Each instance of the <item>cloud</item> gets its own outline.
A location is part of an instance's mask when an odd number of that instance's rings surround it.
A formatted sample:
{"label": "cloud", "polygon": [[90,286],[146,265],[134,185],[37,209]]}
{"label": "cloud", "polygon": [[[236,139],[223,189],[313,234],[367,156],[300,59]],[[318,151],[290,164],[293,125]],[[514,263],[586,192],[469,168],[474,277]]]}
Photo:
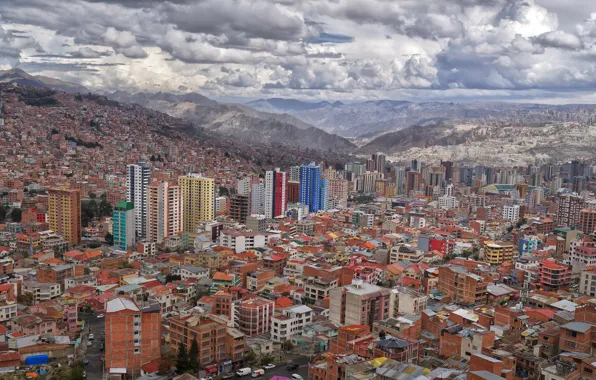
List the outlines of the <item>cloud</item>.
{"label": "cloud", "polygon": [[581,0],[582,13],[571,4],[553,0],[436,0],[432,1],[392,0],[54,0],[50,8],[44,0],[5,0],[0,3],[3,28],[0,32],[0,67],[6,68],[27,62],[29,70],[54,72],[59,77],[79,81],[91,87],[123,86],[126,90],[203,91],[212,94],[255,96],[265,91],[287,97],[297,93],[324,97],[334,91],[343,97],[378,98],[398,94],[422,94],[436,98],[438,93],[463,95],[466,91],[484,96],[489,92],[512,94],[585,91],[596,87],[596,67],[591,63],[596,55],[596,3]]}

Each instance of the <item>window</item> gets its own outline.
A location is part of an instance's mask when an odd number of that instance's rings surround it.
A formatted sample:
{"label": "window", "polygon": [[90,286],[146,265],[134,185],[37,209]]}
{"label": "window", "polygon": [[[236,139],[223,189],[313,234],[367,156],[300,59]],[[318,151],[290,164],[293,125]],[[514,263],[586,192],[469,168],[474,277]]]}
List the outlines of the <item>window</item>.
{"label": "window", "polygon": [[134,350],[134,354],[140,354],[140,349],[136,348]]}

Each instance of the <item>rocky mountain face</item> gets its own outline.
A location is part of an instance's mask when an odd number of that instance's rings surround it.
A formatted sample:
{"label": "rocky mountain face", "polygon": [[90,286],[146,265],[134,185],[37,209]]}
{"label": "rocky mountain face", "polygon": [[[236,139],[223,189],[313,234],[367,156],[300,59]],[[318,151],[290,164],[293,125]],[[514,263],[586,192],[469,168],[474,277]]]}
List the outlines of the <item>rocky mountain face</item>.
{"label": "rocky mountain face", "polygon": [[187,120],[200,127],[242,140],[255,141],[326,151],[348,152],[353,150],[357,147],[345,138],[331,134],[314,127],[291,115],[284,113],[270,113],[262,112],[241,104],[221,104],[197,94],[177,95],[160,93],[156,94],[149,94],[143,93],[133,94],[120,91],[107,96],[111,99],[124,102],[134,103]]}
{"label": "rocky mountain face", "polygon": [[8,83],[17,84],[23,86],[31,86],[49,88],[57,91],[61,91],[69,93],[87,93],[90,91],[83,86],[74,83],[66,82],[53,78],[42,76],[34,76],[29,74],[19,68],[2,71],[0,71],[0,83]]}
{"label": "rocky mountain face", "polygon": [[[439,123],[476,123],[480,125],[488,125],[497,122],[503,125],[514,123],[526,124],[560,122],[574,122],[590,124],[596,122],[596,105],[557,105],[521,104],[497,102],[435,102],[417,103],[402,101],[381,100],[347,104],[315,103],[307,103],[311,106],[288,108],[277,108],[277,110],[289,113],[305,122],[328,132],[366,142],[373,138],[389,132],[393,132],[413,126],[433,125]],[[271,108],[280,102],[260,101],[247,103],[248,106],[263,109],[263,104],[269,105],[268,112],[276,112]]]}
{"label": "rocky mountain face", "polygon": [[524,165],[531,162],[558,162],[577,157],[596,155],[596,128],[586,123],[569,122],[512,124],[489,123],[485,120],[482,125],[475,123],[443,123],[425,126],[416,126],[383,135],[360,148],[359,154],[368,154],[379,151],[388,152],[391,160],[404,162],[414,159],[429,162],[444,160],[483,164],[490,166],[503,166]]}

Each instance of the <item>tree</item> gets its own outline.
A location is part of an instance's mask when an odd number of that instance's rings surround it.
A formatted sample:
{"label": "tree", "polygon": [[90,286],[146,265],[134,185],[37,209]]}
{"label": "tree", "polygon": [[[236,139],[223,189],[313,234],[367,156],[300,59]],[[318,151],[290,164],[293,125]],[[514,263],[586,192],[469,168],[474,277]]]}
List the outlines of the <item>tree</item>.
{"label": "tree", "polygon": [[166,283],[169,283],[175,281],[179,281],[181,280],[181,276],[179,275],[175,275],[170,274],[166,275]]}
{"label": "tree", "polygon": [[181,374],[186,372],[189,368],[189,359],[187,353],[186,348],[184,344],[180,343],[178,349],[178,354],[176,363],[176,367],[177,373]]}
{"label": "tree", "polygon": [[17,297],[17,303],[19,304],[23,304],[29,306],[30,306],[33,304],[34,298],[32,294],[30,293],[23,293],[23,294]]}
{"label": "tree", "polygon": [[293,349],[293,345],[291,341],[287,340],[282,343],[282,349],[285,351],[291,351]]}
{"label": "tree", "polygon": [[4,222],[8,213],[8,209],[6,206],[2,205],[0,205],[0,223]]}
{"label": "tree", "polygon": [[257,357],[253,350],[252,349],[248,349],[245,353],[244,357],[244,361],[248,364],[251,364],[255,362],[257,358]]}
{"label": "tree", "polygon": [[229,191],[226,187],[222,186],[220,186],[219,189],[219,196],[227,196],[229,195]]}
{"label": "tree", "polygon": [[188,360],[189,364],[189,369],[193,372],[194,372],[198,373],[200,364],[198,359],[199,351],[198,344],[196,340],[197,339],[194,339],[191,344]]}
{"label": "tree", "polygon": [[12,209],[10,216],[11,216],[11,219],[13,222],[20,223],[22,219],[22,214],[21,209],[17,208],[13,209]]}
{"label": "tree", "polygon": [[110,204],[104,197],[100,202],[98,212],[99,210],[99,216],[112,216],[113,212],[112,206]]}
{"label": "tree", "polygon": [[97,195],[93,192],[90,191],[88,194],[89,198],[92,199],[96,199],[97,197]]}
{"label": "tree", "polygon": [[112,234],[108,232],[105,236],[105,240],[108,245],[113,245],[114,241],[114,238]]}
{"label": "tree", "polygon": [[261,365],[267,365],[273,363],[275,360],[276,359],[272,356],[270,355],[266,355],[261,358]]}

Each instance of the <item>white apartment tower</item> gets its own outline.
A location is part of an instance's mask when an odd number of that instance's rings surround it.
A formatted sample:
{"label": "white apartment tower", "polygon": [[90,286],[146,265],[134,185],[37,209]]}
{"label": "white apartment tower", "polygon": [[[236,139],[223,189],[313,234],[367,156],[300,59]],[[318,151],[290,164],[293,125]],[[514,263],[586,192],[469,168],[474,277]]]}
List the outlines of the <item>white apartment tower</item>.
{"label": "white apartment tower", "polygon": [[127,192],[126,201],[134,203],[135,215],[135,229],[137,241],[142,240],[146,238],[147,199],[147,189],[149,185],[151,176],[151,169],[148,163],[140,162],[137,164],[131,164],[127,166]]}

